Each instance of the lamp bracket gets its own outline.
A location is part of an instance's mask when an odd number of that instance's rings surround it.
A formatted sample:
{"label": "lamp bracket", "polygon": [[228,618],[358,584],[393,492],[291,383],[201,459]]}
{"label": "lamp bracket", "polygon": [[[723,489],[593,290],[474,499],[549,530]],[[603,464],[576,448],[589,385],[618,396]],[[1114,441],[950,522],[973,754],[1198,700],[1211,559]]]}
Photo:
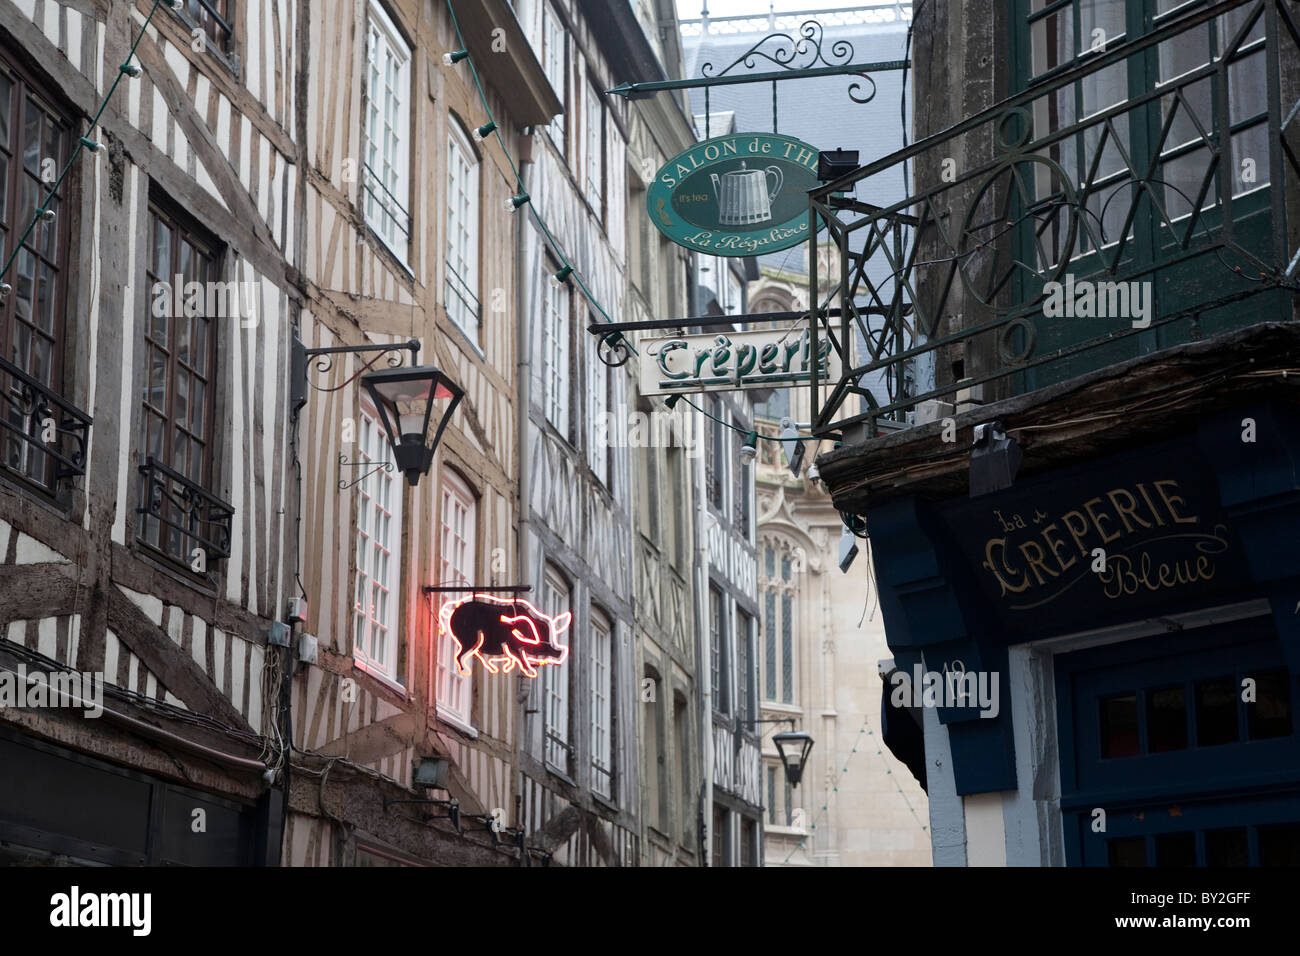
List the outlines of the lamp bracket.
{"label": "lamp bracket", "polygon": [[392,460],[385,461],[377,465],[367,472],[349,481],[342,477],[342,469],[346,467],[363,467],[374,463],[361,461],[348,461],[346,455],[339,454],[340,478],[337,485],[340,490],[346,490],[358,484],[366,478],[381,470],[391,474],[395,467]]}
{"label": "lamp bracket", "polygon": [[427,585],[422,588],[423,593],[529,593],[532,589],[531,585],[474,586],[470,585],[439,586]]}
{"label": "lamp bracket", "polygon": [[[402,365],[402,352],[409,351],[414,365],[421,347],[419,340],[413,339],[403,343],[351,346],[308,348],[295,335],[292,346],[291,387],[291,406],[295,412],[306,402],[306,387],[321,392],[331,392],[338,391],[350,384],[382,358],[387,356],[387,366],[396,368]],[[334,356],[345,354],[361,354],[371,352],[379,353],[345,381],[335,386],[320,386],[310,381],[308,363],[317,373],[328,373],[334,366]]]}
{"label": "lamp bracket", "polygon": [[796,719],[791,716],[786,718],[755,719],[747,721],[746,725],[751,727],[757,724],[766,723],[789,723],[793,729],[796,724]]}

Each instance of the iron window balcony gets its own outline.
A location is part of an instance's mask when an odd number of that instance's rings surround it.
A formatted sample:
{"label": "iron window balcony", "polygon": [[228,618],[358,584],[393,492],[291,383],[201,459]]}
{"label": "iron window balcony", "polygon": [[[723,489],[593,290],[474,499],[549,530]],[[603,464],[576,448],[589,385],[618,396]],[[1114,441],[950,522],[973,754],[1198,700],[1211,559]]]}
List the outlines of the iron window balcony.
{"label": "iron window balcony", "polygon": [[[824,222],[834,249],[812,269],[813,343],[826,334],[844,361],[840,380],[810,385],[814,435],[858,438],[919,423],[918,410],[940,418],[968,401],[987,403],[1030,392],[1141,356],[1251,325],[1293,317],[1295,293],[1300,290],[1300,226],[1293,211],[1300,192],[1300,11],[1283,0],[1229,0],[1197,5],[1038,78],[1026,76],[1023,92],[810,192],[810,229]],[[1115,303],[1149,295],[1147,316],[1056,313],[1061,289],[1083,282]],[[1191,69],[1165,80],[1161,57],[1173,49],[1187,54],[1211,35],[1217,38]],[[1109,83],[1117,93],[1087,116],[1073,96]],[[910,181],[905,197],[876,206],[856,196],[894,196]]]}

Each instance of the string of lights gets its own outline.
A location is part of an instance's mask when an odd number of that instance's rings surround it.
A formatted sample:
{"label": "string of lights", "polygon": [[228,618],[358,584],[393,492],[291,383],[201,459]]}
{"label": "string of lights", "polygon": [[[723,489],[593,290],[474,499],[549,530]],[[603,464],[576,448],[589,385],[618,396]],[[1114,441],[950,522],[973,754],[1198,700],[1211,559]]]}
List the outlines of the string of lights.
{"label": "string of lights", "polygon": [[[869,729],[871,716],[867,715],[858,733],[858,737],[846,758],[836,783],[832,785],[830,793],[838,793],[838,782],[848,771],[848,764],[856,753],[863,734],[875,737],[874,730]],[[795,852],[805,848],[808,841],[817,827],[817,823],[828,810],[831,797],[828,795],[822,806],[817,812],[809,826],[809,835],[800,840],[789,852],[782,862],[788,864]],[[922,822],[908,796],[895,779],[894,784],[897,791],[903,798],[905,804],[913,816],[921,826],[921,831],[928,831],[928,826]],[[893,771],[883,753],[883,747],[877,746],[876,752],[886,769],[887,775],[893,776]]]}
{"label": "string of lights", "polygon": [[[0,295],[8,294],[10,287],[4,279],[33,230],[42,219],[54,217],[49,206],[84,148],[96,153],[105,148],[103,143],[91,139],[89,134],[99,125],[100,120],[123,76],[139,77],[142,71],[138,65],[132,62],[138,45],[146,32],[158,7],[165,0],[154,0],[140,30],[136,35],[124,63],[120,65],[112,83],[87,127],[87,135],[80,137],[74,147],[71,155],[40,205],[35,211],[33,218],[14,245],[0,272]],[[183,0],[166,0],[169,6],[178,9],[183,5]]]}

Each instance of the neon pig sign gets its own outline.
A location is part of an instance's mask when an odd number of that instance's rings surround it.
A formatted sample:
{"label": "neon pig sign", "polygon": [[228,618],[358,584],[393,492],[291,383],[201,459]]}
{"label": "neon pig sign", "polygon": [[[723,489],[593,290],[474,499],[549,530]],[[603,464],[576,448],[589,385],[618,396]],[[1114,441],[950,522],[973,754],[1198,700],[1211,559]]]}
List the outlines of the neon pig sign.
{"label": "neon pig sign", "polygon": [[439,613],[440,634],[449,635],[457,644],[456,663],[463,677],[472,673],[466,659],[477,658],[490,673],[499,673],[499,665],[506,674],[516,668],[526,677],[536,678],[539,666],[561,664],[567,657],[570,647],[556,643],[555,638],[571,626],[572,614],[567,611],[555,617],[548,616],[526,601],[513,598],[507,599],[477,593],[443,605]]}

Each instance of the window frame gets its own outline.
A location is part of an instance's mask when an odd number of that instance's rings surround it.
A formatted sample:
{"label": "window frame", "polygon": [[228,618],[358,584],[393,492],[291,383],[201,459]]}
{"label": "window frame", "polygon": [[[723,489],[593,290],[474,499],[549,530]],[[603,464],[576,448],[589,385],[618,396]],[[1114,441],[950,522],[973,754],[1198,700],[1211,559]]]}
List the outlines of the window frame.
{"label": "window frame", "polygon": [[[353,644],[352,655],[356,666],[366,672],[401,686],[405,685],[405,675],[399,672],[402,616],[401,591],[403,546],[402,523],[403,488],[400,474],[395,470],[386,471],[382,464],[393,460],[377,411],[363,398],[359,407],[356,447],[357,466],[363,468],[373,465],[368,475],[356,483],[354,534],[355,538],[352,625],[350,632]],[[385,627],[392,640],[385,643],[383,661],[373,656],[373,602],[367,615],[367,646],[363,648],[359,625],[361,613],[358,606],[363,572],[367,581],[377,577],[368,571],[362,572],[360,557],[364,543],[362,535],[373,540],[375,535],[364,532],[362,522],[363,510],[376,496],[368,489],[384,487],[385,481],[390,495],[387,517],[388,534],[382,547],[388,552],[384,584],[391,616],[385,619]],[[370,448],[365,439],[368,425],[372,427]],[[382,461],[374,453],[375,448],[384,456]]]}
{"label": "window frame", "polygon": [[[590,632],[592,636],[592,650],[590,657],[589,689],[591,720],[590,758],[591,766],[591,789],[600,797],[612,801],[616,798],[617,790],[616,704],[615,699],[617,682],[615,678],[616,658],[616,627],[611,617],[595,606],[591,610]],[[600,673],[603,664],[603,681]]]}
{"label": "window frame", "polygon": [[[571,407],[572,323],[573,296],[568,283],[554,283],[547,281],[544,286],[542,356],[543,411],[546,419],[566,441],[570,440],[573,416]],[[554,264],[548,258],[548,270]]]}
{"label": "window frame", "polygon": [[[413,75],[413,48],[379,0],[367,0],[366,30],[364,43],[365,91],[362,113],[361,147],[363,152],[359,185],[358,202],[368,229],[409,272],[414,229],[411,195],[412,112],[415,106]],[[373,44],[377,37],[382,40],[389,60],[398,60],[395,80],[391,87],[394,92],[405,92],[408,99],[398,101],[396,120],[399,125],[393,130],[394,154],[389,158],[387,147],[381,148],[372,141],[370,126],[379,115],[371,80],[379,65],[373,57]],[[378,150],[380,162],[390,162],[394,172],[392,185],[371,166],[369,153]],[[370,185],[371,179],[396,208],[388,208]],[[395,233],[391,238],[385,231],[390,222]],[[397,232],[405,237],[405,243],[398,242]]]}
{"label": "window frame", "polygon": [[710,674],[713,710],[719,716],[727,717],[732,714],[731,687],[731,651],[728,638],[729,633],[725,593],[717,584],[709,583]]}
{"label": "window frame", "polygon": [[[0,302],[0,356],[65,401],[71,399],[68,327],[73,216],[68,215],[78,198],[79,168],[74,168],[55,194],[54,238],[46,242],[51,225],[38,221],[14,261],[14,276],[18,276],[24,255],[33,260],[29,321],[17,316],[23,280],[15,277],[13,291]],[[1,187],[0,201],[6,218],[0,226],[0,243],[6,253],[26,224],[21,215],[23,184],[31,178],[36,182],[32,214],[49,189],[38,168],[34,178],[25,163],[26,111],[30,100],[43,115],[37,149],[38,157],[45,151],[48,127],[56,128],[59,146],[54,171],[61,172],[70,155],[76,122],[74,113],[38,78],[5,49],[0,56],[0,70],[10,81],[9,147],[0,146],[0,158],[7,158],[9,170]],[[67,498],[68,490],[61,489],[56,462],[43,452],[39,478],[29,472],[39,453],[33,444],[0,432],[0,469],[6,477],[51,499]],[[25,363],[14,362],[15,335],[20,323],[28,328],[29,344],[39,338],[49,340],[48,373],[41,377],[33,367],[31,345]],[[42,331],[37,317],[44,297],[39,295],[40,278],[49,267],[53,272],[49,332]],[[19,464],[7,463],[10,448],[18,451]],[[0,404],[0,415],[8,410]]]}
{"label": "window frame", "polygon": [[[549,0],[542,0],[542,40],[541,61],[544,73],[561,103],[561,110],[546,128],[547,136],[562,157],[568,158],[567,140],[568,134],[566,119],[569,107],[570,67],[569,49],[572,43],[567,25],[554,4]],[[562,71],[562,75],[556,76],[556,71]],[[558,79],[559,87],[555,87]]]}
{"label": "window frame", "polygon": [[[439,535],[438,540],[439,584],[448,586],[458,584],[472,585],[476,583],[478,550],[478,497],[468,482],[449,466],[444,465],[440,470]],[[461,675],[455,661],[455,641],[448,635],[441,635],[435,661],[435,707],[438,714],[471,728],[474,698],[473,674]],[[447,523],[449,505],[461,507],[466,518],[462,533],[457,535],[456,529]],[[456,561],[448,557],[448,534],[459,536],[464,551]]]}
{"label": "window frame", "polygon": [[[541,667],[543,734],[543,762],[548,768],[557,772],[567,779],[571,779],[575,753],[571,708],[572,704],[572,678],[568,668],[561,666]],[[552,563],[546,562],[543,571],[543,612],[552,617],[572,610],[573,590],[566,577]],[[571,642],[570,657],[574,653]]]}
{"label": "window frame", "polygon": [[[149,294],[143,297],[145,315],[140,343],[143,370],[140,381],[144,395],[136,406],[139,422],[137,451],[143,491],[148,494],[151,477],[143,473],[152,459],[215,499],[220,471],[218,453],[221,440],[217,427],[217,394],[220,387],[221,358],[217,328],[221,315],[206,315],[210,291],[229,266],[225,246],[167,197],[152,189],[147,204],[147,244],[145,250],[144,275]],[[192,565],[194,549],[184,545],[195,540],[193,535],[171,528],[146,511],[137,519],[134,540],[150,554],[189,574],[198,574],[210,583],[209,571],[195,572]],[[178,273],[188,281],[204,283],[203,316],[175,316],[169,307],[163,340],[155,339],[155,304],[154,283],[166,283],[175,302],[173,280]],[[177,319],[206,321],[206,377],[198,376],[196,367],[178,358]],[[183,468],[175,457],[177,430],[184,431],[187,443],[199,443],[200,475],[195,478],[189,460]],[[152,358],[157,350],[164,354],[164,409],[152,405],[154,366]],[[193,278],[184,275],[180,252],[186,245],[206,256],[206,273],[195,273]],[[157,273],[155,258],[160,223],[168,229],[168,274],[164,276]],[[187,375],[186,399],[187,417],[185,427],[178,426],[176,415],[178,371]],[[201,435],[191,429],[195,380],[204,382]],[[151,419],[159,419],[162,445],[155,454],[149,440]],[[190,326],[190,356],[194,354],[194,326]],[[180,541],[183,553],[173,550],[169,539]],[[164,476],[162,480],[169,484],[175,479]]]}
{"label": "window frame", "polygon": [[[446,241],[444,295],[444,309],[454,325],[462,331],[476,348],[481,345],[482,311],[480,294],[481,270],[482,163],[459,119],[449,114],[447,189],[446,204]],[[472,175],[472,189],[457,190],[461,171],[467,181]],[[453,241],[453,232],[465,239],[464,248],[458,248]],[[461,216],[456,215],[459,197],[465,197],[467,208],[461,208]],[[457,165],[457,153],[463,154],[465,161]],[[453,261],[453,252],[463,267],[459,269]],[[453,302],[461,303],[453,309]]]}
{"label": "window frame", "polygon": [[794,546],[782,538],[766,536],[759,543],[760,621],[763,643],[759,674],[761,678],[760,705],[798,706],[798,658],[797,654],[798,594]]}
{"label": "window frame", "polygon": [[583,115],[584,140],[582,181],[584,198],[603,228],[605,224],[607,204],[605,198],[608,141],[607,134],[607,109],[601,97],[601,93],[594,82],[587,82],[584,100]]}
{"label": "window frame", "polygon": [[602,416],[608,416],[612,403],[612,390],[611,386],[614,370],[605,364],[599,357],[600,340],[593,336],[584,336],[587,343],[587,404],[588,426],[586,434],[588,464],[597,480],[612,492],[614,484],[613,449],[613,433],[611,429],[602,429],[607,438],[602,448],[595,438],[602,430],[596,426]]}

